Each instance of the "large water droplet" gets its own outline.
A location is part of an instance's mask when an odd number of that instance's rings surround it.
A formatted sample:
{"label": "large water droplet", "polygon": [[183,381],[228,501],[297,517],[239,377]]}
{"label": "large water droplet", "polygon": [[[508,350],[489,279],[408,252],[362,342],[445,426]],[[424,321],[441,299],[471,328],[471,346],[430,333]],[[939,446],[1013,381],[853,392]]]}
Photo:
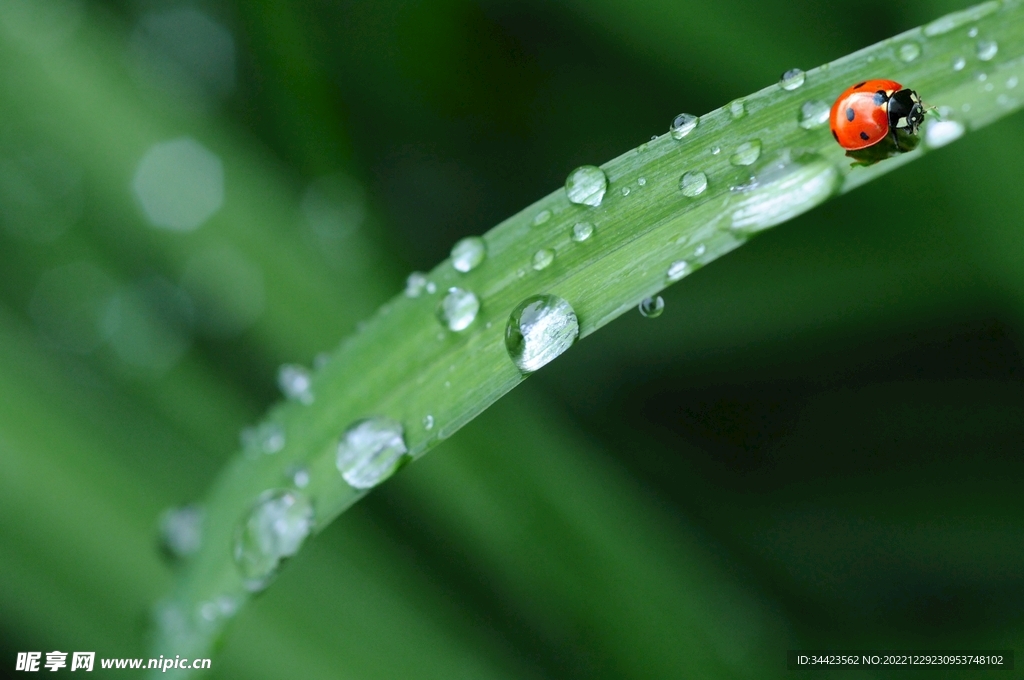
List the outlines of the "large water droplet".
{"label": "large water droplet", "polygon": [[785,90],[791,91],[797,89],[803,85],[805,81],[805,72],[799,68],[796,68],[785,71],[780,78],[780,86]]}
{"label": "large water droplet", "polygon": [[256,427],[249,427],[242,430],[241,435],[241,443],[247,454],[251,453],[257,455],[261,453],[266,454],[274,454],[284,448],[285,442],[285,435],[283,427],[279,424],[274,422],[265,422]]}
{"label": "large water droplet", "polygon": [[581,242],[585,241],[591,237],[595,228],[590,222],[579,222],[574,225],[572,232],[572,240],[576,242]]}
{"label": "large water droplet", "polygon": [[798,117],[798,124],[802,129],[809,130],[823,126],[829,121],[830,107],[829,103],[819,100],[812,100],[804,103],[801,107]]}
{"label": "large water droplet", "polygon": [[966,60],[962,57],[956,57],[952,63],[952,67],[954,71],[960,71],[964,69],[966,65]]}
{"label": "large water droplet", "polygon": [[565,299],[552,295],[536,295],[523,300],[511,313],[506,327],[505,338],[506,348],[513,363],[524,373],[535,371],[561,355],[574,344],[579,334],[578,320],[572,307]]}
{"label": "large water droplet", "polygon": [[280,367],[278,373],[278,384],[286,398],[299,401],[304,404],[311,404],[314,400],[314,395],[312,389],[312,380],[309,370],[302,366],[293,364],[285,364]]}
{"label": "large water droplet", "polygon": [[729,104],[729,111],[731,118],[735,120],[743,117],[746,113],[745,101],[737,99]]}
{"label": "large water droplet", "polygon": [[404,430],[400,423],[389,418],[376,417],[356,422],[346,430],[338,447],[336,459],[336,465],[347,483],[357,489],[367,489],[376,486],[392,475],[400,465],[408,451],[404,437]]}
{"label": "large water droplet", "polygon": [[243,576],[247,581],[246,586],[251,590],[261,590],[275,574],[282,559],[295,555],[314,526],[314,512],[310,502],[301,492],[280,489],[264,491],[236,531],[233,552],[234,560]]}
{"label": "large water droplet", "polygon": [[761,141],[756,139],[741,144],[730,158],[730,164],[737,166],[748,166],[752,164],[759,158],[761,151]]}
{"label": "large water droplet", "polygon": [[945,120],[941,121],[933,120],[928,123],[925,132],[925,142],[928,147],[933,148],[938,148],[946,145],[961,137],[965,131],[964,125],[958,121],[950,120]]}
{"label": "large water droplet", "polygon": [[677,140],[682,139],[695,129],[699,122],[699,117],[685,113],[681,113],[673,120],[670,126],[670,133],[673,138]]}
{"label": "large water droplet", "polygon": [[732,228],[745,231],[757,231],[773,226],[805,212],[824,201],[836,191],[841,177],[833,165],[820,156],[808,154],[794,160],[785,156],[760,172],[744,191],[738,193],[739,197],[732,213]]}
{"label": "large water droplet", "polygon": [[202,543],[202,526],[204,515],[203,509],[195,504],[181,507],[169,509],[162,514],[160,520],[160,533],[161,545],[168,556],[177,559],[181,559],[192,555],[199,551]]}
{"label": "large water droplet", "polygon": [[461,331],[465,329],[475,320],[480,308],[479,298],[471,291],[456,287],[452,287],[438,305],[437,310],[437,317],[443,325],[453,331]]}
{"label": "large water droplet", "polygon": [[700,171],[691,171],[684,174],[680,180],[680,189],[685,196],[690,197],[695,197],[700,195],[707,189],[708,183],[706,174]]}
{"label": "large water droplet", "polygon": [[667,271],[666,276],[668,282],[671,283],[678,281],[688,274],[690,270],[689,263],[685,260],[679,260],[671,263]]}
{"label": "large water droplet", "polygon": [[607,178],[604,172],[598,166],[586,165],[577,168],[569,174],[565,185],[567,197],[571,203],[596,207],[600,205],[607,189]]}
{"label": "large water droplet", "polygon": [[903,61],[908,63],[917,59],[921,53],[921,48],[918,43],[911,41],[900,46],[898,52],[899,58]]}
{"label": "large water droplet", "polygon": [[980,40],[977,44],[977,55],[980,60],[985,61],[989,61],[995,57],[998,51],[998,43],[993,40]]}
{"label": "large water droplet", "polygon": [[665,304],[661,295],[653,297],[648,297],[641,301],[638,306],[639,313],[646,318],[658,318],[663,312]]}
{"label": "large water droplet", "polygon": [[462,273],[467,273],[475,268],[485,259],[486,253],[486,246],[484,241],[481,237],[475,236],[460,239],[453,247],[451,251],[451,259],[453,267],[458,271]]}
{"label": "large water droplet", "polygon": [[532,260],[532,265],[533,269],[539,271],[545,269],[553,262],[555,255],[554,251],[550,249],[541,249],[536,252]]}
{"label": "large water droplet", "polygon": [[405,294],[407,297],[414,298],[418,297],[423,293],[427,286],[428,280],[425,274],[417,271],[410,274],[407,279],[406,283]]}

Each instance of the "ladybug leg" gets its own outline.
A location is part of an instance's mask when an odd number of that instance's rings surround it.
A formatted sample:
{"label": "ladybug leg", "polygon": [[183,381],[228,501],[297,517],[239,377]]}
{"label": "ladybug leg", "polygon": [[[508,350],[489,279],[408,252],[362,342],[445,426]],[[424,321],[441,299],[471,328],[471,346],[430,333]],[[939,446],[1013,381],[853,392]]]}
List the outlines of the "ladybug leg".
{"label": "ladybug leg", "polygon": [[896,148],[897,152],[902,152],[903,150],[900,146],[896,128],[892,126],[891,131],[891,135]]}

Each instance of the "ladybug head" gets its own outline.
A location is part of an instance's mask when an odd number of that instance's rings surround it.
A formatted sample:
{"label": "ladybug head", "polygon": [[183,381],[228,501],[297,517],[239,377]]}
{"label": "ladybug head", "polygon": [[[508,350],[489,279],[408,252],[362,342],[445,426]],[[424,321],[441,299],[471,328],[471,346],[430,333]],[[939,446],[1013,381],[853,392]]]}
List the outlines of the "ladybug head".
{"label": "ladybug head", "polygon": [[888,103],[888,115],[890,128],[906,132],[910,134],[915,134],[918,128],[923,122],[925,110],[920,98],[914,90],[908,89],[901,89],[891,96]]}

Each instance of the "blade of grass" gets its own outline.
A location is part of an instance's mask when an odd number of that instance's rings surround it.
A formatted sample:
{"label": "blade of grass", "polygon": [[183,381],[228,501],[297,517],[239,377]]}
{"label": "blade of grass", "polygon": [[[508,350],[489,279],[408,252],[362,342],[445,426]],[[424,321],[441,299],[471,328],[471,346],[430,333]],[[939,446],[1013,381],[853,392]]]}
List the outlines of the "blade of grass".
{"label": "blade of grass", "polygon": [[[666,134],[601,166],[610,183],[602,204],[593,208],[571,204],[562,190],[554,192],[486,233],[487,260],[466,275],[444,262],[428,275],[439,291],[454,285],[476,291],[483,309],[465,332],[455,334],[440,327],[433,313],[439,296],[396,297],[340,348],[313,378],[314,403],[287,402],[274,408],[268,417],[286,431],[287,445],[278,455],[251,460],[239,455],[210,491],[204,547],[178,585],[172,601],[186,613],[196,612],[201,603],[221,596],[246,597],[242,579],[230,558],[232,540],[239,520],[265,490],[282,486],[284,469],[301,462],[311,471],[307,493],[316,508],[316,527],[322,527],[366,493],[348,486],[334,467],[338,435],[351,423],[369,416],[385,416],[403,424],[410,455],[416,458],[455,431],[524,379],[506,355],[503,337],[508,314],[523,298],[540,293],[556,294],[571,303],[580,321],[580,336],[586,336],[669,284],[670,265],[685,275],[739,246],[749,237],[922,156],[941,145],[1018,109],[1022,102],[1015,85],[1024,74],[1024,11],[1019,2],[988,2],[905,33],[808,72],[804,84],[791,92],[774,85],[702,117],[698,127],[680,141]],[[852,169],[819,117],[836,95],[854,81],[889,76],[914,87],[942,116],[931,115],[920,149],[870,167]],[[217,636],[222,622],[187,638],[193,649],[182,649],[182,638],[158,638],[157,651],[201,655]],[[678,189],[682,174],[693,170],[706,174],[707,190],[690,198]],[[555,251],[554,263],[538,272],[530,268],[532,256],[543,247]],[[579,244],[570,237],[574,223],[593,222],[597,232]],[[750,165],[737,153],[745,143],[761,149]],[[420,425],[429,414],[435,426]],[[983,46],[998,44],[995,55]]]}

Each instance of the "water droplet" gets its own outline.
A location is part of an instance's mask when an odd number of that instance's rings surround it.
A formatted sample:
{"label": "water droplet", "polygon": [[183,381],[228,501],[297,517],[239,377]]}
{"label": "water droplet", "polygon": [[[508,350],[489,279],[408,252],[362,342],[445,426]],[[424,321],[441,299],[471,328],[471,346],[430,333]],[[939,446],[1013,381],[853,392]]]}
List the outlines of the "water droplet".
{"label": "water droplet", "polygon": [[404,438],[404,431],[402,425],[394,420],[381,416],[358,421],[348,428],[342,438],[337,450],[336,463],[338,469],[347,483],[357,489],[367,489],[376,486],[392,475],[399,467],[408,451]]}
{"label": "water droplet", "polygon": [[710,153],[713,155],[717,155],[720,154],[721,150],[719,146],[715,146],[710,149]]}
{"label": "water droplet", "polygon": [[1012,76],[1007,79],[1005,84],[1006,88],[1011,89],[1015,88],[1019,84],[1019,80],[1017,76]]}
{"label": "water droplet", "polygon": [[570,173],[566,181],[566,193],[569,201],[575,204],[595,207],[600,205],[607,189],[608,180],[604,172],[598,167],[590,165],[585,165],[577,168]]}
{"label": "water droplet", "polygon": [[621,195],[625,197],[629,195],[630,193],[630,188],[628,187],[622,187],[621,191]]}
{"label": "water droplet", "polygon": [[552,216],[551,210],[544,209],[537,214],[534,218],[532,222],[533,226],[539,226],[547,222]]}
{"label": "water droplet", "polygon": [[977,44],[977,56],[982,61],[989,61],[995,57],[998,51],[998,45],[996,41],[992,40],[980,40]]}
{"label": "water droplet", "polygon": [[293,364],[284,364],[278,370],[278,385],[287,399],[299,401],[304,404],[311,404],[314,400],[311,375],[305,367]]}
{"label": "water droplet", "polygon": [[688,197],[695,197],[700,195],[707,189],[708,183],[707,177],[704,172],[698,171],[691,171],[684,174],[680,180],[680,188],[683,194]]}
{"label": "water droplet", "polygon": [[973,27],[968,30],[967,35],[972,38],[977,37],[978,33],[978,29],[977,27]]}
{"label": "water droplet", "polygon": [[641,301],[638,306],[639,313],[646,318],[657,318],[662,314],[665,304],[661,295],[653,297],[648,297]]}
{"label": "water droplet", "polygon": [[297,488],[302,489],[308,486],[310,479],[310,474],[308,469],[302,465],[293,465],[287,470],[286,475],[287,477]]}
{"label": "water droplet", "polygon": [[806,154],[795,160],[786,155],[764,169],[739,193],[732,214],[732,228],[750,232],[757,231],[773,226],[805,212],[824,201],[836,191],[841,179],[838,170],[822,157],[812,154]]}
{"label": "water droplet", "polygon": [[756,139],[744,143],[740,145],[730,159],[731,164],[737,166],[748,166],[752,164],[759,158],[761,151],[761,141]]}
{"label": "water droplet", "polygon": [[647,181],[645,177],[639,177],[637,181],[638,186],[645,186]]}
{"label": "water droplet", "polygon": [[437,290],[436,284],[432,281],[428,281],[426,285],[426,293],[433,295]]}
{"label": "water droplet", "polygon": [[806,130],[814,129],[823,126],[828,122],[830,111],[830,105],[824,101],[818,100],[812,100],[804,103],[801,107],[798,118],[798,123],[800,127]]}
{"label": "water droplet", "polygon": [[572,307],[565,299],[552,295],[536,295],[523,300],[511,313],[506,327],[505,342],[509,356],[520,371],[526,373],[535,371],[561,355],[574,344],[579,334],[578,320]]}
{"label": "water droplet", "polygon": [[672,122],[669,130],[672,137],[677,140],[682,139],[695,129],[699,122],[699,117],[685,113],[680,113]]}
{"label": "water droplet", "polygon": [[448,290],[447,295],[442,299],[437,308],[437,317],[443,325],[453,331],[461,331],[465,329],[475,320],[480,308],[479,298],[472,292],[458,287],[453,287]]}
{"label": "water droplet", "polygon": [[699,257],[705,254],[706,250],[706,246],[703,244],[699,244],[694,251],[694,256]]}
{"label": "water droplet", "polygon": [[220,596],[212,600],[201,603],[198,607],[199,616],[205,624],[215,623],[219,621],[233,617],[237,612],[239,608],[239,603],[235,598],[228,596]]}
{"label": "water droplet", "polygon": [[417,271],[410,274],[407,279],[406,283],[405,294],[407,297],[414,298],[418,297],[423,293],[427,286],[428,280],[425,274]]}
{"label": "water droplet", "polygon": [[167,555],[175,559],[180,559],[191,556],[199,551],[202,543],[202,526],[204,515],[202,508],[196,505],[188,505],[177,508],[171,508],[162,513],[159,524],[161,545]]}
{"label": "water droplet", "polygon": [[451,259],[453,267],[458,271],[462,273],[467,273],[474,269],[485,259],[486,253],[486,246],[484,241],[481,237],[475,236],[460,239],[453,247],[451,251]]}
{"label": "water droplet", "polygon": [[274,454],[283,449],[285,444],[285,434],[283,428],[280,424],[272,422],[265,422],[256,427],[244,428],[241,434],[242,446],[254,454]]}
{"label": "water droplet", "polygon": [[671,263],[667,272],[667,281],[670,283],[676,282],[688,274],[690,269],[689,264],[686,260],[679,260]]}
{"label": "water droplet", "polygon": [[579,222],[574,225],[572,232],[572,240],[576,242],[581,242],[585,241],[591,237],[595,228],[590,222]]}
{"label": "water droplet", "polygon": [[903,61],[908,63],[913,61],[919,57],[921,53],[921,48],[919,44],[915,42],[907,42],[900,46],[898,52],[899,58]]}
{"label": "water droplet", "polygon": [[275,574],[282,560],[297,553],[314,526],[314,512],[310,502],[301,492],[280,489],[264,491],[236,531],[233,552],[234,560],[243,576],[247,581],[246,586],[251,590],[262,590]]}
{"label": "water droplet", "polygon": [[729,104],[729,111],[731,118],[735,120],[741,118],[746,114],[745,101],[737,99]]}
{"label": "water droplet", "polygon": [[532,260],[532,265],[533,269],[539,271],[544,269],[550,265],[553,262],[555,255],[554,251],[550,249],[541,249],[536,252]]}
{"label": "water droplet", "polygon": [[791,91],[797,89],[803,85],[805,81],[805,72],[797,68],[796,68],[785,71],[780,78],[780,85],[784,90]]}
{"label": "water droplet", "polygon": [[422,424],[424,429],[429,431],[429,430],[433,429],[435,422],[434,417],[428,413],[422,420]]}
{"label": "water droplet", "polygon": [[966,65],[966,60],[962,57],[956,57],[952,63],[952,67],[954,71],[960,71],[964,69]]}
{"label": "water droplet", "polygon": [[938,148],[946,145],[961,137],[965,131],[964,125],[958,121],[950,120],[933,120],[928,123],[925,133],[925,142],[928,147],[933,148]]}

